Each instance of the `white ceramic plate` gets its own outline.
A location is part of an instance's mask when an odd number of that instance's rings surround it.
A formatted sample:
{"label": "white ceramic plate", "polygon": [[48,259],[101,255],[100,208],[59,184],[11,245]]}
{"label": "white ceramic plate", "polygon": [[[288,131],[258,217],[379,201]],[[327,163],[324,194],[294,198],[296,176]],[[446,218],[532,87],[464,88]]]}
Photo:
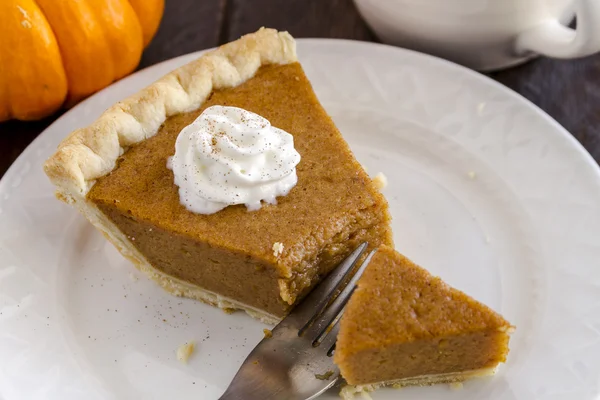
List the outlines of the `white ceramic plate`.
{"label": "white ceramic plate", "polygon": [[[463,390],[454,391],[445,386],[380,391],[372,396],[379,399],[469,399],[597,399],[600,394],[600,174],[597,165],[568,132],[534,106],[493,81],[450,63],[409,51],[372,44],[327,40],[301,40],[298,47],[302,63],[319,97],[370,174],[385,173],[390,185],[384,190],[391,207],[397,248],[450,283],[504,314],[518,329],[512,340],[510,358],[495,378],[467,382]],[[82,103],[55,122],[23,154],[0,181],[0,395],[4,400],[137,399],[217,399],[251,348],[261,339],[264,326],[241,313],[229,315],[201,303],[172,297],[137,272],[89,224],[72,209],[54,199],[53,190],[41,170],[42,163],[66,134],[89,123],[110,105],[196,57],[196,53],[156,65],[119,82]],[[189,340],[197,341],[197,351],[187,366],[176,361],[175,348]],[[333,392],[323,398],[337,398]]]}

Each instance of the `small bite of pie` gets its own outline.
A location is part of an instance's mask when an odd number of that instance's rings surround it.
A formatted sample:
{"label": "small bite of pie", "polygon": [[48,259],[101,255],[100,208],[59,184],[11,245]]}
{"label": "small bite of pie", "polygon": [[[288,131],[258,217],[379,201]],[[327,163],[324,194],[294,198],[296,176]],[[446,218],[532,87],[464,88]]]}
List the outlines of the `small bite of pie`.
{"label": "small bite of pie", "polygon": [[[297,59],[294,40],[288,33],[263,29],[227,44],[172,72],[148,87],[111,107],[92,124],[69,135],[44,165],[60,199],[76,207],[128,259],[173,294],[194,298],[228,310],[241,309],[267,322],[274,322],[282,318],[299,299],[361,242],[367,241],[373,246],[391,244],[390,221],[387,203],[353,155],[347,144],[319,102]],[[286,189],[285,195],[250,205],[236,204],[206,214],[195,212],[182,199],[187,190],[184,175],[177,183],[173,158],[180,133],[196,123],[211,124],[211,119],[199,121],[198,116],[232,111],[240,124],[247,123],[242,112],[235,114],[235,109],[245,110],[265,118],[271,125],[292,135],[294,148],[302,159],[295,167],[297,182]],[[225,140],[221,131],[215,129],[212,147],[218,150]],[[237,168],[236,173],[249,174],[247,170]],[[196,176],[203,176],[203,171],[195,171]]]}
{"label": "small bite of pie", "polygon": [[350,386],[347,391],[351,392],[357,388],[371,390],[386,385],[401,386],[459,382],[469,378],[494,374],[499,363],[505,362],[508,352],[509,335],[515,329],[501,315],[458,290],[453,288],[389,247],[381,246],[375,254],[361,277],[342,318],[334,356],[342,375]]}

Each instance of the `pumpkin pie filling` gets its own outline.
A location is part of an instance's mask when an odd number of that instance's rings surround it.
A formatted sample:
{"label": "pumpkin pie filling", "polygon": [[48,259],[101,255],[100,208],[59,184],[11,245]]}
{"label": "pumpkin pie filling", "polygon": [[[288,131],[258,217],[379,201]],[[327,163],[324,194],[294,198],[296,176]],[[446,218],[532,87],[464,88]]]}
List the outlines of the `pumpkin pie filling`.
{"label": "pumpkin pie filling", "polygon": [[[154,136],[132,146],[118,159],[116,167],[109,174],[98,179],[86,196],[127,237],[153,268],[168,276],[262,311],[278,318],[283,316],[316,282],[363,240],[375,245],[391,243],[387,203],[352,154],[336,127],[320,105],[300,65],[292,64],[261,66],[254,77],[235,87],[213,91],[199,109],[167,118]],[[244,205],[230,206],[212,215],[196,214],[185,209],[180,202],[172,171],[167,168],[167,158],[173,155],[177,134],[211,105],[236,106],[263,116],[274,126],[293,134],[295,147],[303,159],[297,167],[298,183],[287,196],[280,197],[276,205],[265,204],[258,211],[248,211]],[[275,243],[283,244],[282,253],[272,251]]]}
{"label": "pumpkin pie filling", "polygon": [[387,246],[382,246],[374,256],[363,274],[342,318],[335,353],[335,361],[349,385],[418,385],[461,381],[471,377],[492,374],[499,363],[505,362],[508,351],[509,336],[514,328],[501,316],[489,308],[450,286]]}

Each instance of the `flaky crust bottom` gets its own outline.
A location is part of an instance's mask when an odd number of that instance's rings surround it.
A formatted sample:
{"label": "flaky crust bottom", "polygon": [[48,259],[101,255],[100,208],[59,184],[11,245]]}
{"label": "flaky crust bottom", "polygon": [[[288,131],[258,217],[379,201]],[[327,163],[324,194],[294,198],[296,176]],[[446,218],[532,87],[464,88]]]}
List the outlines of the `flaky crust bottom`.
{"label": "flaky crust bottom", "polygon": [[165,273],[154,268],[148,264],[136,264],[136,267],[157,283],[164,289],[173,295],[198,300],[216,307],[220,308],[229,313],[238,310],[244,311],[253,318],[257,319],[266,324],[275,325],[282,319],[257,308],[256,308],[189,283],[173,277]]}
{"label": "flaky crust bottom", "polygon": [[282,319],[264,311],[189,283],[171,276],[153,267],[124,234],[91,202],[86,199],[62,195],[58,191],[57,196],[62,200],[76,207],[117,249],[120,253],[134,264],[136,268],[158,283],[161,287],[174,295],[198,300],[220,308],[228,312],[242,310],[254,318],[271,325],[278,323]]}
{"label": "flaky crust bottom", "polygon": [[354,399],[355,395],[362,395],[369,399],[368,393],[379,389],[388,386],[395,388],[400,388],[408,386],[428,386],[443,383],[458,383],[472,378],[490,376],[496,373],[497,367],[441,374],[427,375],[400,379],[363,385],[350,385],[344,386],[340,392],[340,397],[345,400],[350,400]]}

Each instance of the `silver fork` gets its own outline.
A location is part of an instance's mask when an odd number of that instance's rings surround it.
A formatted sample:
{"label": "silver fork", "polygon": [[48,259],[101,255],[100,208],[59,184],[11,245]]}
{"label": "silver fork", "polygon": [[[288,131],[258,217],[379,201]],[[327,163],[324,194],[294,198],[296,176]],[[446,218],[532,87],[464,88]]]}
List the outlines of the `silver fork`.
{"label": "silver fork", "polygon": [[356,273],[340,292],[339,289],[360,258],[367,248],[367,243],[363,243],[344,260],[284,319],[273,329],[271,338],[265,337],[249,354],[220,400],[307,400],[315,398],[334,385],[340,377],[339,369],[333,362],[332,356],[339,327],[337,323],[342,315],[343,309],[355,288],[355,284],[368,264],[374,252],[368,255]]}

